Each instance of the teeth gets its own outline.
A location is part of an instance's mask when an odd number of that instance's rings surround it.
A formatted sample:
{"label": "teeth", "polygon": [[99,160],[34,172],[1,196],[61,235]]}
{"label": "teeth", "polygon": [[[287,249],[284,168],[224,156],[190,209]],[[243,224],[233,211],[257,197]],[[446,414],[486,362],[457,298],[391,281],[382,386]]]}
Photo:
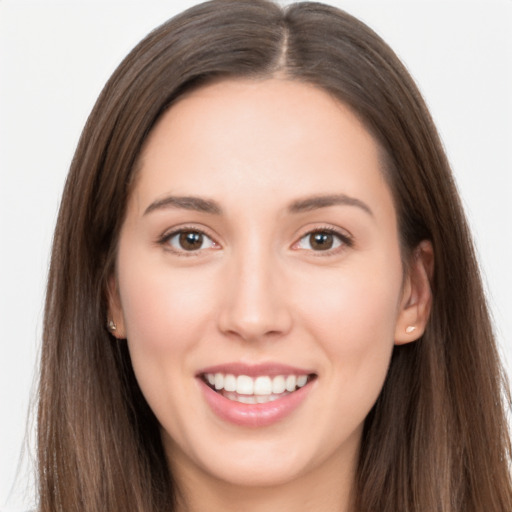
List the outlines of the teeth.
{"label": "teeth", "polygon": [[308,381],[308,375],[280,375],[272,378],[268,376],[259,376],[255,378],[245,375],[236,376],[231,374],[214,373],[216,374],[206,374],[205,379],[216,391],[224,391],[226,396],[231,399],[246,403],[264,403],[278,398],[284,394],[290,393],[306,385]]}
{"label": "teeth", "polygon": [[216,390],[220,390],[224,388],[224,378],[223,374],[219,373],[216,373],[214,377],[214,386]]}
{"label": "teeth", "polygon": [[286,379],[285,383],[285,387],[287,391],[291,392],[295,390],[296,388],[296,382],[297,380],[295,376],[293,375],[289,375]]}
{"label": "teeth", "polygon": [[279,394],[284,392],[286,388],[286,382],[284,377],[282,376],[276,376],[272,381],[272,390],[273,394]]}
{"label": "teeth", "polygon": [[237,381],[234,375],[229,374],[224,377],[224,390],[233,392],[237,390]]}
{"label": "teeth", "polygon": [[272,394],[263,396],[251,395],[243,395],[235,393],[229,392],[223,392],[223,396],[230,400],[235,401],[246,404],[260,404],[274,401],[290,393],[285,393],[280,395],[276,395]]}
{"label": "teeth", "polygon": [[272,393],[272,381],[270,377],[264,376],[260,376],[255,379],[254,386],[254,395],[268,395]]}
{"label": "teeth", "polygon": [[244,375],[239,375],[236,380],[236,393],[243,395],[253,395],[254,387],[254,382],[252,378]]}
{"label": "teeth", "polygon": [[303,387],[307,382],[308,377],[304,375],[297,377],[297,386],[299,387]]}

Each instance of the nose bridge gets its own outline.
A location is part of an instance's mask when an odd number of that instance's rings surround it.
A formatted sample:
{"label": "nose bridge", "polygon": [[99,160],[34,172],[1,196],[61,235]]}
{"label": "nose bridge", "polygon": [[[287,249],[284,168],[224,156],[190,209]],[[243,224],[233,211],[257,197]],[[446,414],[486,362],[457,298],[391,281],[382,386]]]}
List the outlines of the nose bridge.
{"label": "nose bridge", "polygon": [[285,290],[283,288],[283,277],[279,264],[278,258],[270,245],[259,243],[254,237],[243,246],[233,251],[229,264],[228,281],[226,285],[224,306],[220,316],[220,327],[223,332],[234,334],[246,340],[254,340],[271,335],[285,334],[291,328],[291,316],[287,306]]}

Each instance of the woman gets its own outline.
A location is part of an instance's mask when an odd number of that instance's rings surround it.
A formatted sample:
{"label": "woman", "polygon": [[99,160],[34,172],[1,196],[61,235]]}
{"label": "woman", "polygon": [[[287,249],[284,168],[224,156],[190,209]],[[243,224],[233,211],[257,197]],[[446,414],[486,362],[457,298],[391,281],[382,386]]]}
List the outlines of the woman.
{"label": "woman", "polygon": [[216,1],[193,8],[154,31],[132,51],[107,83],[87,123],[70,170],[56,228],[47,299],[38,420],[40,510],[239,510],[448,511],[511,510],[512,497],[509,471],[510,451],[503,400],[505,388],[467,227],[444,153],[421,96],[392,51],[368,28],[347,14],[319,4],[298,4],[283,10],[270,2]]}

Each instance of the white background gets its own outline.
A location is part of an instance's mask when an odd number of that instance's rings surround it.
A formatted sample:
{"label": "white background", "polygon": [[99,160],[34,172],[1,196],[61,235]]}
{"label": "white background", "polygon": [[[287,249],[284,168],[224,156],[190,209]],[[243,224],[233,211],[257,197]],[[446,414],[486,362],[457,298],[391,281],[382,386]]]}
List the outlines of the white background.
{"label": "white background", "polygon": [[[30,473],[30,454],[25,455],[18,486],[11,490],[24,439],[41,332],[42,309],[51,238],[62,187],[81,129],[101,88],[118,63],[143,36],[172,15],[197,2],[189,1],[44,1],[0,0],[0,415],[0,506],[8,510],[30,506],[31,496],[26,475]],[[504,357],[512,362],[512,197],[512,0],[454,1],[358,1],[330,1],[367,22],[396,50],[418,82],[443,138],[475,236],[501,347]]]}

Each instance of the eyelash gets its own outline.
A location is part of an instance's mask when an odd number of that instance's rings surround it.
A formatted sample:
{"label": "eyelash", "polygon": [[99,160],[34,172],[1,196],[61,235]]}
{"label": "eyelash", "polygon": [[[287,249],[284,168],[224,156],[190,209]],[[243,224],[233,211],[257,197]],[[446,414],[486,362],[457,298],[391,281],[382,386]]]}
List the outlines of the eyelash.
{"label": "eyelash", "polygon": [[[316,234],[327,234],[337,238],[340,243],[339,247],[332,248],[325,250],[312,251],[316,257],[317,256],[336,254],[346,248],[350,248],[354,246],[353,238],[346,233],[340,231],[331,227],[319,227],[311,230],[305,233],[298,241],[293,244],[293,246],[297,246],[301,241]],[[309,250],[308,248],[303,250]]]}
{"label": "eyelash", "polygon": [[172,230],[171,232],[165,233],[157,240],[158,244],[163,246],[167,246],[166,249],[175,254],[179,256],[189,257],[194,256],[199,256],[200,249],[196,250],[177,249],[172,247],[169,242],[176,236],[183,234],[188,233],[198,234],[210,240],[214,244],[218,246],[219,244],[204,230],[197,227],[191,227],[184,226],[177,229]]}
{"label": "eyelash", "polygon": [[[316,234],[328,234],[338,239],[339,245],[333,249],[320,250],[316,251],[312,249],[298,249],[301,250],[307,250],[316,253],[315,256],[328,255],[337,253],[345,248],[351,248],[354,244],[352,237],[349,235],[331,227],[320,227],[308,231],[301,236],[298,241],[291,246],[296,247],[301,241]],[[168,233],[164,233],[157,241],[159,245],[166,246],[166,249],[179,256],[189,257],[192,256],[200,256],[201,248],[195,250],[177,249],[170,246],[169,242],[176,236],[188,233],[198,234],[210,240],[216,246],[221,247],[205,230],[195,227],[191,227],[183,226]]]}

